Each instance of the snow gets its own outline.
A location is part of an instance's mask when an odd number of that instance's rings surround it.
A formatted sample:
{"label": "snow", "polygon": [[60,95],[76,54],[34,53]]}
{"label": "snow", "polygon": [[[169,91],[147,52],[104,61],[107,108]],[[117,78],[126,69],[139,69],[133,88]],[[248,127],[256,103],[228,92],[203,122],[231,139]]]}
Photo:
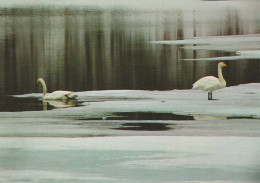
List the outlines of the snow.
{"label": "snow", "polygon": [[[33,182],[67,182],[127,182],[125,183],[139,182],[217,182],[221,183],[228,182],[255,182],[259,181],[258,175],[260,167],[259,154],[260,138],[248,137],[187,137],[183,136],[175,137],[135,136],[137,137],[107,137],[85,138],[6,138],[0,142],[0,157],[2,157],[0,169],[4,169],[0,174],[0,180],[3,182],[9,182],[21,180],[28,183]],[[15,156],[15,161],[11,158]]]}
{"label": "snow", "polygon": [[[96,116],[101,117],[101,118],[116,112],[142,112],[165,113],[170,113],[182,115],[187,115],[191,116],[198,115],[223,116],[228,117],[241,117],[260,118],[260,109],[259,111],[260,103],[260,83],[253,83],[249,84],[244,84],[236,86],[228,87],[213,92],[213,98],[218,100],[207,101],[207,93],[203,91],[189,90],[154,91],[128,90],[95,91],[77,92],[74,94],[78,95],[78,101],[83,102],[83,106],[58,110],[56,109],[51,111],[33,112],[18,112],[10,114],[14,117],[44,117],[47,115],[53,118],[69,117],[76,118],[92,118]],[[0,120],[4,117],[9,117],[10,113],[1,112]],[[37,94],[32,94],[30,95],[26,94],[26,97],[33,97],[40,96]]]}
{"label": "snow", "polygon": [[[260,116],[260,94],[260,83],[250,83],[229,87],[213,92],[213,98],[218,100],[207,101],[207,93],[203,91],[191,90],[150,91],[122,90],[93,91],[77,92],[79,102],[83,102],[81,107],[57,108],[47,111],[2,112],[0,114],[0,136],[5,137],[13,136],[22,137],[84,137],[107,136],[138,135],[155,135],[159,136],[168,135],[186,135],[190,136],[197,135],[204,135],[259,136],[260,132],[259,120]],[[115,116],[123,112],[128,113],[142,112],[147,113],[166,113],[178,115],[190,116],[189,120],[184,121],[174,120],[164,120],[160,119],[152,120],[143,120],[141,121],[116,119]],[[120,130],[124,124],[130,124],[133,123],[143,123],[152,124],[157,123],[166,126],[165,130],[151,131],[135,131],[133,127],[132,130]],[[17,97],[40,97],[41,95],[32,93],[19,96]],[[113,120],[109,119],[113,116]]]}
{"label": "snow", "polygon": [[[196,183],[200,182],[209,183],[259,183],[260,160],[259,156],[260,146],[260,125],[259,121],[260,115],[260,83],[251,83],[237,86],[228,87],[213,93],[213,97],[219,100],[207,101],[207,93],[202,91],[186,90],[155,91],[115,90],[77,92],[78,100],[84,104],[80,107],[62,108],[46,111],[4,112],[0,112],[0,182],[24,182],[28,183],[61,182],[67,183],[72,182],[82,183],[87,182],[94,183],[99,182],[150,183],[163,182]],[[109,120],[109,116],[113,116],[119,112],[135,112],[172,113],[193,116],[194,120],[129,120]],[[129,128],[133,126],[142,124],[153,125],[159,124],[166,127],[159,131],[139,130]],[[41,95],[33,93],[14,97],[33,97],[41,100]],[[122,130],[127,124],[128,130]]]}

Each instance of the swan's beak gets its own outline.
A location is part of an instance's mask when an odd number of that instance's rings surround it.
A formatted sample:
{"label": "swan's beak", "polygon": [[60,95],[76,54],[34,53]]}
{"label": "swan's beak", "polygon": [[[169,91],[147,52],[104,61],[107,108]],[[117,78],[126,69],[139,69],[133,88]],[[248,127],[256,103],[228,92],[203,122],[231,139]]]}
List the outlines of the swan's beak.
{"label": "swan's beak", "polygon": [[227,66],[224,62],[223,67],[227,67]]}

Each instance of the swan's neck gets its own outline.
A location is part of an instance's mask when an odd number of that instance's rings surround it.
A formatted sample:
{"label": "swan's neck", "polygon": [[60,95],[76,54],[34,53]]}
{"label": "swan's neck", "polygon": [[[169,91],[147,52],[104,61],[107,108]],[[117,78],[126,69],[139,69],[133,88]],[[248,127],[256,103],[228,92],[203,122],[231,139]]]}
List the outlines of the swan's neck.
{"label": "swan's neck", "polygon": [[47,87],[44,81],[45,80],[39,80],[40,84],[41,83],[43,90],[43,97],[45,97],[47,93]]}
{"label": "swan's neck", "polygon": [[226,83],[226,82],[223,76],[222,71],[222,67],[220,66],[218,66],[218,76],[221,83]]}

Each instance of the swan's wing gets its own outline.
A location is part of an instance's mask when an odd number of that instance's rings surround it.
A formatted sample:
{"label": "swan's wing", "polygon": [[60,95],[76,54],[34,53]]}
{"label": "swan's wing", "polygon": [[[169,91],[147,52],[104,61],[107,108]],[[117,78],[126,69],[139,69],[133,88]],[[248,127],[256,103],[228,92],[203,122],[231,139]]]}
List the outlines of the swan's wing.
{"label": "swan's wing", "polygon": [[200,79],[193,84],[193,88],[191,89],[203,90],[208,91],[212,90],[211,91],[219,88],[220,84],[220,83],[219,79],[213,76],[207,76],[205,77],[204,77]]}
{"label": "swan's wing", "polygon": [[74,102],[66,102],[59,100],[60,101],[56,100],[43,100],[49,103],[49,105],[50,105],[57,108],[64,108],[69,107],[73,107],[77,104]]}
{"label": "swan's wing", "polygon": [[44,99],[51,100],[60,100],[65,99],[74,98],[77,96],[75,95],[71,95],[74,93],[71,91],[66,91],[58,90],[60,91],[56,91],[51,93],[47,95]]}

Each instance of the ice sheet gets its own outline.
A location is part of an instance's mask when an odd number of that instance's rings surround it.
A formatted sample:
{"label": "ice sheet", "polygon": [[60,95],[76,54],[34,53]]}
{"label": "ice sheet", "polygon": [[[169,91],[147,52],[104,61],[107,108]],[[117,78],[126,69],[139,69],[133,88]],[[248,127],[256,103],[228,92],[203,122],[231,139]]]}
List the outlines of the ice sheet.
{"label": "ice sheet", "polygon": [[[43,183],[47,182],[82,183],[88,182],[93,183],[122,183],[155,183],[159,182],[166,183],[174,182],[185,183],[257,183],[260,179],[259,175],[260,167],[259,154],[260,148],[260,125],[259,121],[260,111],[260,83],[250,83],[226,88],[213,93],[213,97],[219,100],[207,101],[207,92],[188,90],[152,91],[117,90],[113,91],[92,91],[78,92],[78,100],[82,101],[84,105],[80,107],[57,109],[49,111],[5,112],[0,112],[0,182],[12,183],[10,182]],[[194,116],[197,120],[178,121],[170,120],[147,121],[103,120],[101,119],[118,112],[140,112],[140,111],[156,113],[176,113]],[[145,123],[151,125],[158,123],[167,126],[167,130],[155,131],[119,130],[126,124],[131,127],[131,123]],[[252,117],[256,119],[225,119],[229,117]],[[39,97],[39,94],[27,94],[17,97]]]}
{"label": "ice sheet", "polygon": [[[188,59],[184,59],[182,60],[199,61],[209,61],[228,60],[232,60],[255,59],[260,59],[259,49],[260,47],[259,40],[260,42],[260,35],[258,34],[253,34],[252,35],[248,35],[226,36],[221,36],[199,37],[195,37],[190,39],[180,40],[174,40],[156,41],[149,42],[152,44],[179,45],[183,46],[182,49],[201,50],[210,50],[219,51],[232,52],[236,52],[238,56],[219,57],[203,58]],[[186,46],[188,45],[196,45],[194,46]]]}
{"label": "ice sheet", "polygon": [[[200,37],[195,37],[190,39],[180,40],[172,40],[156,41],[152,41],[149,43],[154,44],[160,44],[179,45],[200,44],[216,45],[217,44],[229,44],[229,46],[232,42],[233,44],[237,43],[241,44],[242,43],[248,43],[253,42],[255,45],[257,41],[260,41],[260,35],[258,34],[253,34],[251,35],[247,35],[229,36],[218,36]],[[241,46],[243,46],[242,44]]]}
{"label": "ice sheet", "polygon": [[[147,91],[123,90],[101,91],[97,91],[77,92],[78,100],[84,102],[82,107],[70,108],[66,109],[38,112],[33,112],[8,113],[2,112],[0,118],[7,117],[44,117],[47,115],[53,118],[70,117],[74,117],[89,118],[97,116],[105,116],[110,113],[121,112],[143,112],[166,113],[170,113],[186,115],[208,115],[215,116],[238,117],[245,117],[260,118],[260,109],[259,111],[260,103],[260,83],[252,83],[229,87],[213,92],[213,98],[218,99],[218,100],[207,101],[207,93],[203,91],[193,90],[182,90],[160,91]],[[38,94],[31,94],[30,97],[38,96]]]}
{"label": "ice sheet", "polygon": [[[230,43],[232,44],[227,43],[221,44],[204,45],[194,46],[187,46],[181,47],[182,49],[199,50],[209,50],[218,51],[231,52],[235,52],[241,50],[250,50],[255,51],[255,50],[260,48],[260,43],[258,42],[239,42],[235,44]],[[259,57],[259,54],[258,55]]]}
{"label": "ice sheet", "polygon": [[0,155],[1,159],[0,170],[0,180],[3,182],[25,182],[29,183],[38,182],[100,182],[118,182],[133,183],[142,182],[146,183],[165,182],[163,183],[174,182],[192,183],[196,182],[221,183],[246,182],[255,183],[259,181],[259,175],[260,166],[259,155],[260,139],[251,137],[188,137],[182,136],[178,137],[174,137],[136,136],[138,137],[109,137],[87,138],[4,138],[4,141],[0,141]]}
{"label": "ice sheet", "polygon": [[230,60],[242,60],[251,59],[255,60],[260,59],[260,51],[258,50],[251,50],[243,51],[245,50],[237,51],[235,50],[237,49],[232,50],[237,52],[235,53],[239,56],[233,56],[217,57],[206,58],[190,59],[182,59],[185,61],[213,61]]}
{"label": "ice sheet", "polygon": [[183,61],[218,61],[233,60],[246,60],[250,59],[255,60],[260,59],[260,56],[252,55],[244,55],[242,56],[233,56],[217,57],[205,58],[189,59],[183,59]]}

